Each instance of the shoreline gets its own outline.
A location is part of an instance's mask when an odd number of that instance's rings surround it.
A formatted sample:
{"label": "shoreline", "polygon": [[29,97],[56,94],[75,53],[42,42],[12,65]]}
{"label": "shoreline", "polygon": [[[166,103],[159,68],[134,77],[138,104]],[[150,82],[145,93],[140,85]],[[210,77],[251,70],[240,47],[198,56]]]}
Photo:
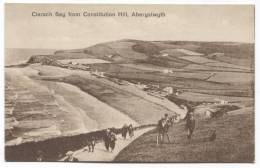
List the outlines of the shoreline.
{"label": "shoreline", "polygon": [[[22,74],[28,79],[27,82],[39,85],[47,91],[46,93],[53,97],[54,102],[62,113],[58,113],[46,112],[56,117],[52,119],[56,126],[63,129],[61,135],[62,136],[72,135],[90,132],[96,131],[110,127],[120,127],[126,123],[131,123],[135,126],[138,126],[139,124],[128,116],[128,115],[112,107],[106,103],[101,101],[95,97],[90,94],[71,84],[61,82],[41,81],[30,79],[26,73],[30,67],[27,67],[25,72],[21,71]],[[43,137],[39,138],[35,137],[23,137],[22,135],[18,137],[24,138],[22,142],[29,142],[38,141],[59,137],[61,136],[49,135],[48,137]],[[63,128],[65,123],[69,124],[69,123],[73,124],[75,128],[73,128],[70,130]],[[7,141],[6,144],[12,143],[16,143],[16,139],[12,139],[11,141]],[[120,117],[120,122],[113,122]],[[38,76],[36,72],[32,76]],[[16,71],[17,68],[11,68]],[[29,131],[26,135],[30,135]],[[35,93],[31,92],[32,96]],[[33,69],[34,72],[38,70]],[[10,83],[15,82],[11,80]],[[61,119],[63,115],[65,118]],[[33,132],[37,131],[32,129]]]}

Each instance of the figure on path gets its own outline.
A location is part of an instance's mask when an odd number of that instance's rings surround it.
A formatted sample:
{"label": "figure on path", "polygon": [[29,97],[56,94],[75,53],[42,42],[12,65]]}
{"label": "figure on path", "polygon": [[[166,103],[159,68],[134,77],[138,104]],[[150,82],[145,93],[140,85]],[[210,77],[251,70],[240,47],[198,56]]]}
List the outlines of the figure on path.
{"label": "figure on path", "polygon": [[44,161],[44,155],[43,151],[39,150],[38,150],[36,154],[36,161],[40,161],[38,162],[43,161]]}
{"label": "figure on path", "polygon": [[66,159],[65,157],[64,161],[74,162],[78,162],[79,161],[76,157],[75,159],[75,155],[74,152],[70,151],[69,150],[66,154]]}
{"label": "figure on path", "polygon": [[158,133],[157,138],[157,146],[159,143],[163,143],[164,141],[164,135],[166,135],[169,143],[170,143],[170,139],[168,133],[169,128],[171,125],[171,123],[169,121],[168,114],[164,114],[166,115],[161,119],[158,121],[157,128]]}
{"label": "figure on path", "polygon": [[89,138],[86,143],[86,148],[85,146],[84,151],[88,150],[88,152],[94,152],[94,150],[96,142],[94,137],[93,136]]}
{"label": "figure on path", "polygon": [[109,143],[111,150],[112,153],[115,147],[117,138],[116,139],[116,134],[115,133],[111,131],[110,134],[109,139]]}
{"label": "figure on path", "polygon": [[115,147],[117,138],[116,139],[116,134],[112,131],[110,129],[106,129],[106,132],[103,138],[105,145],[106,150],[109,151],[113,152],[113,151]]}
{"label": "figure on path", "polygon": [[214,131],[212,132],[209,138],[209,141],[214,141],[216,138],[217,137],[216,130],[212,130]]}
{"label": "figure on path", "polygon": [[109,151],[109,138],[110,130],[108,129],[106,129],[106,131],[104,135],[103,139],[105,146],[106,150]]}
{"label": "figure on path", "polygon": [[128,126],[125,124],[124,124],[121,130],[122,130],[122,136],[125,140],[127,135],[128,130]]}
{"label": "figure on path", "polygon": [[184,120],[186,120],[185,128],[187,131],[187,138],[190,139],[191,139],[195,128],[195,123],[194,112],[192,111],[188,111],[187,115],[185,116]]}
{"label": "figure on path", "polygon": [[128,128],[129,137],[132,138],[134,135],[134,129],[131,123]]}

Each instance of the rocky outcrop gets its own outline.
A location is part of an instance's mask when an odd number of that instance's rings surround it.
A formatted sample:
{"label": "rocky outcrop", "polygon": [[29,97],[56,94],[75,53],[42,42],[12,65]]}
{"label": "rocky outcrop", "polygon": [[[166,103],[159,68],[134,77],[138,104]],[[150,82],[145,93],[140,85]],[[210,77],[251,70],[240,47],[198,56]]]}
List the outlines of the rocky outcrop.
{"label": "rocky outcrop", "polygon": [[57,61],[56,60],[55,58],[50,56],[51,55],[34,55],[32,56],[31,56],[27,63],[33,64],[34,63],[50,64],[51,64]]}
{"label": "rocky outcrop", "polygon": [[53,57],[54,56],[48,55],[33,55],[35,56],[31,56],[27,63],[29,64],[40,63],[43,65],[47,65],[54,66],[64,67],[65,65],[62,64],[57,61],[58,60]]}

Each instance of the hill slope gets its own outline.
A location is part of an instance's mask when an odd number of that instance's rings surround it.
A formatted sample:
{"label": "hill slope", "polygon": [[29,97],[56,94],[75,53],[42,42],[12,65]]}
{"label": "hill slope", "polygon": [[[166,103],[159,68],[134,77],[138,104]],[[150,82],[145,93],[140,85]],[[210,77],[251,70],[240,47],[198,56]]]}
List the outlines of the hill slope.
{"label": "hill slope", "polygon": [[[184,123],[182,123],[175,125],[170,129],[169,134],[170,138],[176,142],[172,143],[166,143],[156,147],[156,138],[157,134],[156,131],[152,131],[142,136],[132,143],[122,151],[119,154],[114,161],[117,162],[185,162],[254,162],[254,116],[252,110],[242,110],[242,113],[233,115],[226,115],[223,117],[207,120],[197,120],[197,125],[195,130],[193,139],[189,141],[186,138],[186,133],[184,130]],[[212,130],[217,129],[217,137],[215,141],[209,141],[209,137]],[[165,138],[165,142],[167,142],[167,138]]]}
{"label": "hill slope", "polygon": [[[182,62],[182,59],[176,58],[179,56],[185,56],[189,55],[193,53],[198,53],[212,59],[238,65],[247,66],[252,66],[252,64],[254,53],[254,45],[247,43],[223,42],[204,42],[182,41],[147,41],[126,39],[125,40],[121,40],[97,44],[86,48],[81,49],[69,50],[62,50],[56,51],[54,56],[60,59],[77,58],[100,58],[116,62],[121,62],[136,61],[145,60],[145,62],[150,62],[155,64],[159,64],[155,61],[159,61],[158,57],[163,60],[166,60],[176,62]],[[160,57],[161,54],[166,52],[170,55],[165,57]]]}

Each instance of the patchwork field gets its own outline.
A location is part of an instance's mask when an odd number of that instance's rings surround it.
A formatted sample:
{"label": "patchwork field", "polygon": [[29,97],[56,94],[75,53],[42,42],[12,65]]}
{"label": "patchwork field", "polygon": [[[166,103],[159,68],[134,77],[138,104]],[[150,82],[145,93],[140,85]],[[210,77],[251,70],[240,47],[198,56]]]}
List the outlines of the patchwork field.
{"label": "patchwork field", "polygon": [[179,57],[179,58],[191,61],[192,62],[200,64],[205,63],[213,63],[217,62],[217,61],[203,57],[199,56],[186,56],[182,57]]}
{"label": "patchwork field", "polygon": [[242,73],[232,72],[214,72],[214,74],[213,76],[206,80],[209,81],[221,82],[236,83],[247,83],[254,80],[252,79],[254,78],[251,73],[244,73],[240,72]]}
{"label": "patchwork field", "polygon": [[106,63],[110,63],[109,61],[98,59],[94,59],[88,58],[90,59],[68,59],[60,60],[58,61],[64,64],[72,63],[73,64],[80,64],[78,63],[83,64],[93,64]]}

